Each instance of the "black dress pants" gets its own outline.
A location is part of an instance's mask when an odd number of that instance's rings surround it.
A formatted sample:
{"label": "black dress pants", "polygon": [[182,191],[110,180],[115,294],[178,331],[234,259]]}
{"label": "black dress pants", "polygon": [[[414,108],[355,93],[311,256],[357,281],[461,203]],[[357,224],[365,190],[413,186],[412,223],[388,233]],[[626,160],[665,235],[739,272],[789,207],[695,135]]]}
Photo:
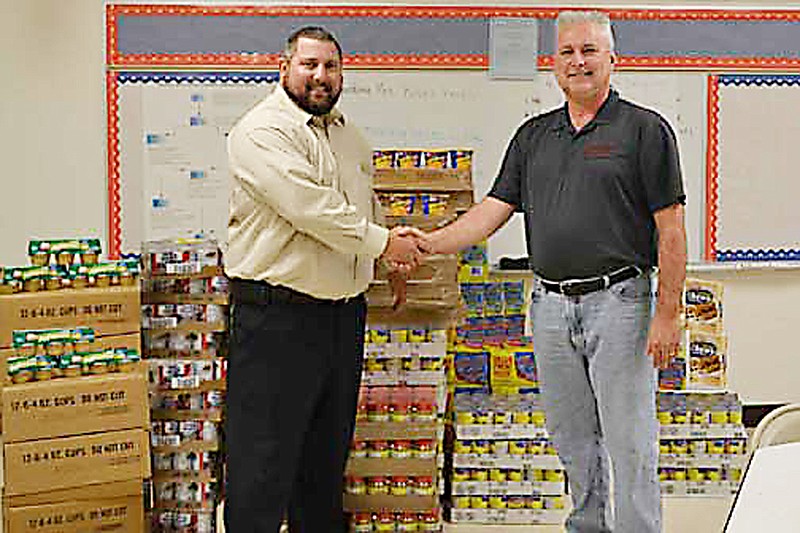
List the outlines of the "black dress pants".
{"label": "black dress pants", "polygon": [[276,533],[283,516],[288,516],[291,533],[334,533],[344,530],[342,510],[343,475],[353,431],[361,375],[366,309],[365,297],[333,302],[320,300],[278,287],[261,288],[258,282],[231,280],[231,319],[225,429],[227,469],[225,523],[227,533]]}

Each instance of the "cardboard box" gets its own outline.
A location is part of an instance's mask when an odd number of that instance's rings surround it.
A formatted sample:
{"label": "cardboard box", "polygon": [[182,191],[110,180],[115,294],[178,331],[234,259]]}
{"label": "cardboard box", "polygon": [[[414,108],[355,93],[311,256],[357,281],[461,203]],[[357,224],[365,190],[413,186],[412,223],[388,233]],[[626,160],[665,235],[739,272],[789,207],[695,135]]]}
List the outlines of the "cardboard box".
{"label": "cardboard box", "polygon": [[418,440],[422,439],[437,440],[439,427],[443,424],[436,421],[425,422],[419,421],[404,423],[392,422],[382,422],[360,421],[355,425],[354,440]]}
{"label": "cardboard box", "polygon": [[472,191],[471,168],[448,169],[406,168],[397,168],[375,169],[373,183],[374,189],[401,191],[416,191],[420,190],[431,191]]}
{"label": "cardboard box", "polygon": [[138,495],[143,494],[145,485],[150,481],[141,479],[129,479],[124,481],[96,484],[89,484],[81,486],[20,495],[3,495],[3,508],[33,506],[70,501],[95,500],[111,495]]}
{"label": "cardboard box", "polygon": [[514,524],[518,525],[529,524],[563,524],[569,512],[563,509],[484,509],[452,508],[450,516],[450,522],[461,523],[492,524],[496,527],[501,524]]}
{"label": "cardboard box", "polygon": [[16,330],[71,328],[82,326],[93,328],[96,336],[113,335],[140,332],[140,290],[138,285],[106,288],[68,289],[6,295],[0,295],[0,348],[10,348],[12,340],[12,332]]}
{"label": "cardboard box", "polygon": [[396,310],[389,305],[380,306],[372,305],[368,308],[367,323],[372,324],[377,324],[389,327],[409,328],[414,327],[425,327],[431,329],[447,329],[453,326],[463,319],[463,311],[461,305],[453,307],[446,305],[427,306],[408,303]]}
{"label": "cardboard box", "polygon": [[422,511],[431,510],[439,508],[439,497],[436,495],[414,495],[400,496],[376,494],[370,495],[362,495],[344,494],[344,508],[349,511],[392,510],[405,510]]}
{"label": "cardboard box", "polygon": [[[425,231],[431,231],[449,224],[470,208],[473,204],[472,191],[444,192],[400,191],[384,191],[377,192],[380,203],[383,221],[387,227],[404,226],[412,226]],[[436,207],[429,207],[433,201],[437,203]]]}
{"label": "cardboard box", "polygon": [[150,476],[149,441],[145,430],[136,429],[7,444],[4,444],[5,494],[11,496],[63,489],[85,485],[146,478]]}
{"label": "cardboard box", "polygon": [[346,468],[346,475],[355,475],[364,477],[377,476],[435,476],[437,468],[437,457],[425,458],[357,458],[351,457],[348,461]]}
{"label": "cardboard box", "polygon": [[134,428],[149,428],[149,406],[147,385],[143,363],[138,363],[136,372],[129,372],[71,378],[61,378],[48,381],[26,383],[2,388],[2,411],[3,437],[6,443]]}
{"label": "cardboard box", "polygon": [[[457,280],[458,270],[457,257],[453,255],[428,257],[411,275],[407,283],[406,296],[407,306],[412,307],[417,306],[440,310],[446,312],[450,309],[457,308],[461,306],[459,285]],[[368,305],[374,307],[391,307],[393,299],[392,291],[386,273],[380,269],[367,292]]]}
{"label": "cardboard box", "polygon": [[89,533],[115,530],[129,532],[139,532],[146,531],[145,525],[142,480],[130,481],[87,486],[69,490],[49,493],[50,497],[29,498],[25,497],[9,498],[4,501],[4,522],[7,533],[25,533],[29,532],[46,533]]}

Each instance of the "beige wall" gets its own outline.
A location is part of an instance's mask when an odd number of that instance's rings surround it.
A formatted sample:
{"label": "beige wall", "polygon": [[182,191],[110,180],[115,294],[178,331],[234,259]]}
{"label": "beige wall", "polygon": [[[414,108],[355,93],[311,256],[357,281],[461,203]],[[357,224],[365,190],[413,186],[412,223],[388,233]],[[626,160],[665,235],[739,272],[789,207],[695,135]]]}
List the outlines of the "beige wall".
{"label": "beige wall", "polygon": [[[0,73],[0,143],[2,158],[0,205],[0,264],[22,264],[26,261],[25,246],[31,237],[51,238],[96,235],[106,241],[106,200],[105,155],[106,151],[104,81],[104,2],[100,0],[0,0]],[[794,325],[800,316],[795,302],[800,301],[800,272],[744,272],[707,274],[726,281],[725,322],[731,342],[731,388],[741,393],[747,402],[800,401],[800,356],[794,354]],[[680,6],[736,8],[741,7],[800,7],[799,2],[773,1],[768,4],[730,1],[683,1]],[[672,7],[676,2],[595,1],[596,6]],[[473,5],[533,5],[522,1],[497,1],[489,3],[469,2]],[[539,3],[544,6],[584,5],[582,1]],[[373,0],[351,2],[324,2],[334,4],[380,4]],[[404,4],[443,5],[441,1],[404,2]],[[304,2],[261,2],[265,3],[300,4]],[[234,2],[198,2],[193,3],[230,4]]]}

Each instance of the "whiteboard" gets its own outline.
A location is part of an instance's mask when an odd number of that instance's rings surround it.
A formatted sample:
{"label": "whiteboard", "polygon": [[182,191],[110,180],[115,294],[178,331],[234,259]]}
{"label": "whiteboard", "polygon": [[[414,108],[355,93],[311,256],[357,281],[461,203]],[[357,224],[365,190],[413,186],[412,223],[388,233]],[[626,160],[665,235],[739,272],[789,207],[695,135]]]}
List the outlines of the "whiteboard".
{"label": "whiteboard", "polygon": [[118,87],[120,232],[122,250],[138,250],[143,241],[183,238],[201,234],[215,238],[222,243],[226,239],[229,180],[225,137],[237,119],[260,99],[270,92],[273,86],[266,77],[252,83],[215,81],[207,76],[191,78],[165,74],[147,78],[144,82],[125,82]]}
{"label": "whiteboard", "polygon": [[[229,84],[192,80],[167,83],[125,83],[118,87],[120,164],[120,188],[122,249],[136,249],[142,241],[178,237],[199,232],[210,233],[224,243],[227,208],[227,173],[224,138],[236,118],[272,89],[270,84]],[[486,71],[443,70],[439,71],[347,70],[340,108],[361,127],[374,149],[412,148],[461,148],[474,150],[473,178],[476,200],[480,200],[490,189],[506,147],[515,130],[525,119],[564,103],[552,73],[539,73],[531,80],[493,80]],[[692,72],[669,73],[629,72],[615,74],[611,81],[623,97],[662,112],[677,133],[687,192],[687,226],[690,260],[700,259],[704,220],[705,103],[706,75]],[[502,256],[518,257],[526,255],[522,215],[516,215],[489,240],[489,254],[492,264]],[[192,122],[199,113],[203,119]]]}
{"label": "whiteboard", "polygon": [[[490,190],[510,138],[521,123],[528,118],[563,104],[563,98],[552,73],[540,73],[532,80],[493,80],[483,71],[395,71],[347,72],[341,106],[364,130],[368,139],[375,148],[421,148],[458,147],[474,149],[473,180],[477,201]],[[624,72],[613,75],[612,85],[618,89],[622,97],[658,111],[669,121],[677,135],[687,195],[687,229],[689,260],[698,261],[702,253],[704,217],[706,74],[691,72],[669,73]],[[518,257],[526,255],[522,214],[516,214],[509,223],[492,237],[488,242],[490,262],[495,263],[503,256]]]}

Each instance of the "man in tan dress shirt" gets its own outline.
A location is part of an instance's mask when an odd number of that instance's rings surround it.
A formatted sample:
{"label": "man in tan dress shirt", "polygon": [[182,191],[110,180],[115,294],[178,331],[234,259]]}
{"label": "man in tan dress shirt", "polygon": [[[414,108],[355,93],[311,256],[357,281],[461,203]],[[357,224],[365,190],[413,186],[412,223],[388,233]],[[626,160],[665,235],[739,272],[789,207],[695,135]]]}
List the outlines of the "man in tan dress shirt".
{"label": "man in tan dress shirt", "polygon": [[342,52],[337,40],[323,28],[307,27],[292,33],[280,60],[280,85],[239,120],[228,136],[228,149],[232,180],[225,271],[231,279],[231,321],[226,424],[227,469],[226,528],[230,533],[277,532],[282,516],[287,515],[292,533],[330,533],[342,530],[342,479],[353,430],[361,371],[366,312],[365,291],[371,279],[376,258],[404,271],[414,267],[422,255],[416,232],[407,228],[387,229],[372,222],[374,205],[371,172],[371,149],[357,128],[335,106],[342,89]]}

